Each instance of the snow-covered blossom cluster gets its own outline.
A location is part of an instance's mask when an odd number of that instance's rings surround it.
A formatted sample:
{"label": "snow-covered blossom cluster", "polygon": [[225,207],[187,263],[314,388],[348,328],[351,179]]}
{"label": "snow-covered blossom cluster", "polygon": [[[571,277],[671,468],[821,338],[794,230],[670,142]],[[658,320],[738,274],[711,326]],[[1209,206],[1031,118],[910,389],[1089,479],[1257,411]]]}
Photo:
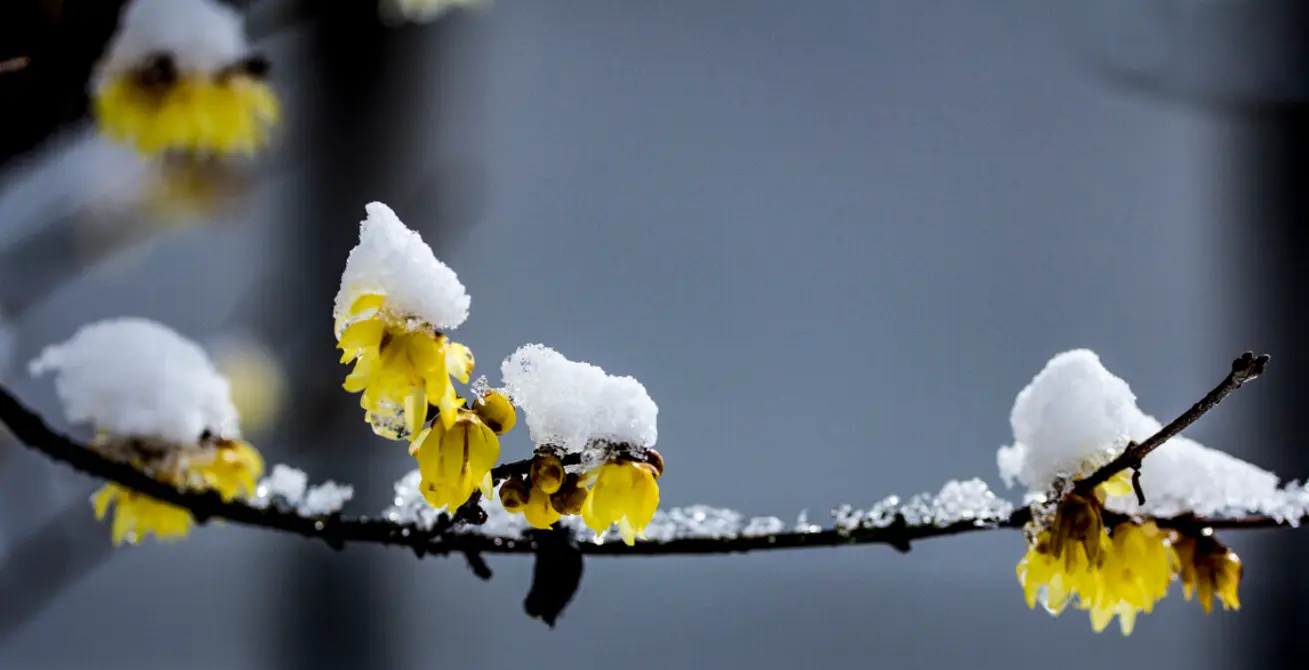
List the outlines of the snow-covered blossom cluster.
{"label": "snow-covered blossom cluster", "polygon": [[501,369],[506,393],[523,410],[532,441],[538,445],[555,445],[569,452],[580,451],[589,444],[610,443],[646,447],[654,445],[657,439],[657,407],[640,382],[629,376],[613,376],[592,364],[571,361],[555,350],[540,344],[530,344],[521,347],[502,362]]}
{"label": "snow-covered blossom cluster", "polygon": [[1001,448],[996,457],[1002,478],[1011,485],[1015,480],[1026,486],[1034,518],[1025,528],[1029,546],[1017,569],[1029,606],[1040,603],[1055,615],[1071,604],[1089,612],[1094,630],[1101,631],[1117,616],[1124,634],[1130,634],[1140,613],[1149,613],[1175,580],[1180,581],[1188,599],[1196,593],[1208,612],[1216,595],[1226,609],[1238,607],[1237,588],[1242,572],[1239,558],[1207,532],[1183,527],[1162,530],[1154,520],[1187,515],[1215,517],[1281,513],[1297,519],[1304,514],[1298,487],[1279,488],[1275,474],[1182,436],[1174,436],[1142,459],[1139,470],[1140,503],[1127,470],[1088,491],[1076,485],[1130,447],[1160,431],[1162,424],[1139,409],[1129,384],[1108,371],[1093,351],[1075,350],[1056,355],[1016,398],[1011,417],[1015,443]]}
{"label": "snow-covered blossom cluster", "polygon": [[[263,469],[262,458],[252,446],[240,439],[239,415],[231,399],[229,381],[219,374],[205,352],[196,344],[163,325],[141,318],[115,318],[83,326],[68,341],[46,347],[28,366],[33,376],[51,373],[67,419],[73,423],[88,423],[98,432],[94,445],[108,456],[146,469],[156,478],[180,488],[216,490],[225,500],[250,495]],[[191,515],[184,509],[156,501],[111,482],[94,494],[93,501],[98,518],[105,516],[111,503],[117,506],[113,524],[113,541],[135,543],[150,533],[163,540],[185,537],[192,525]]]}
{"label": "snow-covered blossom cluster", "polygon": [[[472,350],[447,335],[467,319],[471,300],[455,272],[436,257],[418,233],[406,227],[388,206],[374,202],[366,206],[367,218],[361,223],[359,244],[349,253],[333,311],[341,361],[355,365],[343,388],[360,393],[366,420],[380,437],[407,442],[419,468],[415,487],[429,506],[453,512],[477,494],[488,501],[498,494],[504,508],[521,514],[527,523],[543,529],[569,515],[578,515],[599,534],[616,524],[625,540],[632,543],[650,521],[658,505],[657,479],[662,473],[662,457],[648,448],[655,442],[657,408],[640,383],[629,377],[611,377],[595,366],[571,362],[549,348],[529,344],[504,361],[505,389],[475,383],[460,395],[454,381],[468,385],[475,362]],[[491,473],[500,457],[500,438],[517,424],[516,404],[524,410],[532,437],[539,443],[529,472],[496,482]],[[595,443],[599,454],[568,469],[562,456]]]}

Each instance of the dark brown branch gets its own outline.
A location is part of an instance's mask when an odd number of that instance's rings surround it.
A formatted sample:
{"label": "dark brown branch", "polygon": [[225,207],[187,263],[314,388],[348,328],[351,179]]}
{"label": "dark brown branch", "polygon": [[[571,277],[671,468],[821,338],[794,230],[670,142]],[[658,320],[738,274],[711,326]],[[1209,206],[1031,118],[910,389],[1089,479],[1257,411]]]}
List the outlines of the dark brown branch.
{"label": "dark brown branch", "polygon": [[1198,402],[1144,441],[1130,443],[1122,454],[1086,478],[1077,482],[1075,490],[1082,495],[1088,495],[1098,486],[1124,470],[1134,469],[1133,484],[1139,503],[1144,504],[1145,499],[1139,484],[1139,469],[1144,457],[1194,423],[1217,405],[1232,392],[1263,374],[1270,359],[1266,354],[1256,355],[1252,352],[1245,352],[1235,359],[1227,376]]}
{"label": "dark brown branch", "polygon": [[[459,553],[530,554],[536,551],[536,540],[486,536],[461,525],[445,514],[431,529],[370,518],[333,516],[310,518],[272,506],[261,509],[236,501],[224,501],[214,492],[182,491],[129,465],[111,460],[50,428],[42,418],[24,406],[6,389],[0,386],[0,420],[27,446],[93,477],[109,480],[157,499],[188,509],[199,524],[214,518],[321,540],[338,549],[352,543],[407,547],[418,555]],[[705,555],[884,543],[906,552],[913,541],[1001,528],[1020,528],[1031,517],[1028,508],[1018,509],[1007,519],[989,522],[963,521],[946,525],[905,523],[901,516],[890,526],[850,530],[826,529],[816,532],[794,531],[768,535],[719,538],[694,538],[641,542],[632,547],[617,543],[580,543],[583,554],[621,556],[652,555]],[[1161,527],[1194,530],[1207,527],[1218,529],[1263,528],[1290,524],[1263,516],[1228,519],[1206,519],[1190,516],[1156,520]],[[494,471],[499,478],[527,470],[528,460],[502,465]],[[1105,521],[1112,523],[1126,518],[1112,514]]]}

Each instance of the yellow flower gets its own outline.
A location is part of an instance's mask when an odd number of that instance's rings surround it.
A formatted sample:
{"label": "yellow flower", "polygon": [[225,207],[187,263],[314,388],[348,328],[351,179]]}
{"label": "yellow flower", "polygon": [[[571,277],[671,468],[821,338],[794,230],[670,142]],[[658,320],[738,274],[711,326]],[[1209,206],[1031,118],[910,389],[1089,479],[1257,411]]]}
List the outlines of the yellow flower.
{"label": "yellow flower", "polygon": [[1114,497],[1134,494],[1134,488],[1132,482],[1132,471],[1128,469],[1119,472],[1106,481],[1099,485],[1096,489],[1102,501],[1108,497]]}
{"label": "yellow flower", "polygon": [[212,459],[194,468],[205,487],[218,491],[224,500],[248,496],[254,492],[257,481],[263,474],[264,464],[259,452],[246,442],[235,440],[227,440],[219,443]]}
{"label": "yellow flower", "polygon": [[453,426],[448,429],[439,421],[419,434],[411,446],[411,452],[417,459],[421,476],[420,490],[430,505],[454,511],[464,504],[476,489],[480,488],[484,497],[490,498],[492,494],[492,483],[490,472],[499,456],[500,447],[497,435],[471,410],[460,410]]}
{"label": "yellow flower", "polygon": [[1097,632],[1103,631],[1116,614],[1119,618],[1123,635],[1131,635],[1138,612],[1151,612],[1155,603],[1164,597],[1178,567],[1178,557],[1171,545],[1168,535],[1160,530],[1153,522],[1138,523],[1126,522],[1115,527],[1112,534],[1112,545],[1106,553],[1099,571],[1102,587],[1095,600],[1082,600],[1081,607],[1089,609],[1093,628]]}
{"label": "yellow flower", "polygon": [[1243,569],[1238,555],[1212,537],[1211,533],[1206,532],[1199,537],[1184,536],[1174,541],[1181,564],[1180,574],[1185,597],[1189,602],[1196,593],[1207,615],[1212,612],[1213,600],[1215,596],[1221,601],[1224,610],[1232,609],[1239,610],[1238,586],[1243,575]]}
{"label": "yellow flower", "polygon": [[657,483],[655,469],[647,464],[624,461],[616,461],[603,464],[593,473],[594,483],[582,509],[582,516],[586,525],[597,533],[597,539],[617,521],[624,543],[632,546],[637,537],[644,539],[644,529],[652,519],[659,503],[659,491]]}
{"label": "yellow flower", "polygon": [[444,429],[454,427],[460,404],[449,376],[453,376],[466,384],[474,365],[473,355],[468,348],[429,328],[410,329],[409,320],[387,311],[385,294],[369,293],[357,297],[337,325],[338,347],[343,350],[341,363],[356,363],[342,386],[349,392],[362,392],[361,405],[366,411],[366,418],[377,434],[390,439],[408,439],[418,434],[426,420],[429,404],[437,405]]}
{"label": "yellow flower", "polygon": [[1086,498],[1070,493],[1058,505],[1054,522],[1049,529],[1039,533],[1018,565],[1016,571],[1029,608],[1035,607],[1040,593],[1044,588],[1046,594],[1045,607],[1054,614],[1061,612],[1073,595],[1094,603],[1102,587],[1102,582],[1097,570],[1103,553],[1112,549],[1112,544],[1103,527],[1099,498]]}
{"label": "yellow flower", "polygon": [[135,544],[151,533],[160,541],[170,541],[183,538],[189,533],[193,519],[187,510],[156,500],[115,483],[110,482],[97,491],[92,500],[97,520],[103,519],[111,503],[116,506],[112,528],[112,541],[115,546],[124,543]]}
{"label": "yellow flower", "polygon": [[535,528],[548,529],[563,516],[557,511],[552,503],[552,496],[536,485],[530,489],[530,494],[525,505],[516,511],[523,514],[527,522]]}
{"label": "yellow flower", "polygon": [[267,145],[271,129],[280,120],[280,108],[276,96],[261,76],[237,69],[216,73],[179,73],[169,57],[158,57],[138,70],[110,78],[95,92],[94,107],[100,130],[112,140],[132,144],[141,153],[152,156],[171,151],[181,151],[214,154],[253,154]]}

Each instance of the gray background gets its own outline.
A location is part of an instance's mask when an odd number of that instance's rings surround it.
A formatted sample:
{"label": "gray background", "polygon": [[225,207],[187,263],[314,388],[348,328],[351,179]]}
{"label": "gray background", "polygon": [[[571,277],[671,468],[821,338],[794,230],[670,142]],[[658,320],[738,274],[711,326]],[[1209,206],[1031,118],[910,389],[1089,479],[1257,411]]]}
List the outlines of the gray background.
{"label": "gray background", "polygon": [[[1156,57],[1148,23],[1121,42],[1091,30],[1084,7],[1033,0],[654,2],[599,0],[499,0],[490,12],[396,33],[413,57],[404,69],[376,73],[392,105],[372,153],[333,154],[333,133],[296,130],[316,112],[305,85],[304,33],[287,31],[268,45],[288,100],[288,139],[242,222],[170,229],[92,264],[17,319],[19,363],[87,321],[127,313],[161,319],[196,339],[292,320],[310,335],[273,344],[315,371],[292,379],[297,392],[341,395],[341,420],[327,445],[294,410],[262,446],[270,463],[284,459],[358,485],[354,512],[376,512],[411,461],[394,445],[371,437],[339,383],[330,333],[330,287],[291,280],[303,265],[339,270],[366,201],[386,198],[409,224],[426,232],[474,295],[472,317],[456,334],[477,352],[480,371],[498,379],[498,359],[530,340],[641,380],[659,403],[664,504],[706,503],[792,519],[802,508],[822,522],[831,506],[937,489],[947,479],[980,476],[998,487],[994,450],[1011,439],[1007,418],[1015,394],[1054,352],[1094,347],[1155,415],[1176,413],[1220,377],[1230,356],[1259,343],[1256,330],[1224,318],[1246,270],[1219,264],[1237,224],[1222,209],[1231,128],[1219,113],[1114,89],[1088,65],[1088,53],[1108,52],[1130,64]],[[1054,619],[1026,608],[1012,571],[1024,548],[1017,533],[992,533],[921,543],[906,557],[882,546],[729,557],[590,560],[580,592],[554,632],[521,614],[532,565],[526,558],[491,558],[495,579],[479,583],[458,560],[418,561],[406,552],[354,547],[343,553],[253,529],[205,528],[180,545],[118,549],[0,644],[0,668],[199,669],[310,667],[283,638],[305,616],[323,637],[303,644],[362,649],[366,667],[703,668],[838,667],[1238,667],[1262,619],[1280,605],[1275,585],[1261,580],[1260,536],[1230,537],[1246,561],[1245,613],[1205,615],[1176,591],[1129,638],[1093,632],[1080,611]],[[14,543],[92,487],[31,453],[11,448],[0,467],[0,518],[5,542]],[[32,166],[6,175],[0,246],[58,219],[65,190],[90,197],[77,172]],[[388,185],[331,194],[344,205],[324,217],[305,164],[363,157]],[[1258,462],[1260,444],[1236,439],[1263,393],[1252,387],[1191,432],[1201,441]],[[10,384],[44,412],[56,412],[52,385],[15,376]],[[374,595],[362,607],[324,613],[335,587]],[[305,589],[300,567],[326,562],[340,580]],[[108,544],[108,528],[85,522],[80,543]],[[506,459],[529,452],[525,433],[506,441]]]}

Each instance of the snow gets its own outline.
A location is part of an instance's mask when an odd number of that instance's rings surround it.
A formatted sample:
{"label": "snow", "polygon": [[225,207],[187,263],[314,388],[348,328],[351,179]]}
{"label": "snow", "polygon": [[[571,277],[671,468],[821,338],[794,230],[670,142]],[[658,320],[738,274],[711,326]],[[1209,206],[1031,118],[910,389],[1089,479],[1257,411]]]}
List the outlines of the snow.
{"label": "snow", "polygon": [[568,451],[580,451],[592,441],[626,444],[641,447],[653,446],[657,439],[657,420],[658,408],[641,383],[632,377],[607,375],[603,369],[587,363],[571,361],[556,351],[539,344],[529,344],[520,348],[502,362],[501,371],[508,396],[523,410],[531,438],[537,445],[554,444]]}
{"label": "snow", "polygon": [[310,487],[297,507],[298,513],[303,516],[321,516],[333,514],[340,511],[353,496],[353,486],[339,484],[333,481],[327,482]]}
{"label": "snow", "polygon": [[409,22],[414,23],[424,23],[436,20],[456,9],[463,9],[480,10],[490,5],[490,0],[382,0],[380,7],[380,13],[383,19],[391,23]]}
{"label": "snow", "polygon": [[[418,469],[413,469],[394,484],[395,497],[392,504],[382,514],[383,518],[393,523],[417,526],[424,529],[430,529],[442,514],[445,508],[434,509],[424,499],[420,491],[421,474]],[[509,514],[501,508],[501,513]]]}
{"label": "snow", "polygon": [[1001,476],[1009,487],[1016,480],[1032,490],[1045,490],[1060,476],[1083,476],[1119,454],[1128,441],[1128,427],[1136,410],[1135,397],[1127,383],[1108,371],[1094,352],[1082,348],[1056,355],[1017,397],[1009,419],[1014,433],[1014,443],[999,450],[997,460]]}
{"label": "snow", "polygon": [[169,53],[174,57],[180,70],[185,73],[194,72],[212,73],[244,57],[248,52],[242,16],[237,10],[216,0],[133,0],[122,12],[118,31],[112,40],[99,69],[100,77],[112,77],[138,67],[145,58],[157,53]]}
{"label": "snow", "polygon": [[276,464],[270,474],[260,481],[249,503],[252,507],[263,509],[273,505],[295,509],[299,515],[307,517],[326,516],[340,511],[353,496],[353,487],[330,481],[310,487],[306,472],[283,464]]}
{"label": "snow", "polygon": [[470,298],[453,270],[437,259],[418,233],[406,227],[388,206],[378,201],[365,206],[367,217],[360,225],[360,241],[349,254],[335,301],[334,314],[338,321],[338,337],[343,326],[343,318],[356,298],[365,293],[383,293],[386,297],[385,310],[398,318],[420,322],[405,324],[412,328],[427,326],[444,331],[456,328],[466,320],[470,304]]}
{"label": "snow", "polygon": [[65,343],[49,346],[28,365],[33,377],[54,372],[56,389],[69,423],[89,423],[119,437],[156,437],[182,444],[195,444],[206,430],[220,437],[239,438],[239,415],[231,400],[228,380],[218,373],[201,347],[164,325],[141,318],[128,317],[105,320],[84,326]]}
{"label": "snow", "polygon": [[919,493],[906,500],[894,495],[885,497],[865,510],[845,505],[832,511],[837,530],[848,533],[861,529],[887,527],[893,524],[898,516],[903,517],[906,524],[913,526],[949,526],[959,523],[969,522],[977,526],[993,525],[1009,519],[1014,510],[1014,504],[997,496],[982,480],[974,478],[966,481],[953,480],[946,482],[936,494]]}
{"label": "snow", "polygon": [[[1015,442],[996,453],[1000,474],[1009,486],[1016,480],[1027,486],[1029,496],[1046,493],[1058,476],[1086,476],[1119,453],[1129,440],[1142,441],[1159,431],[1163,424],[1139,409],[1128,384],[1105,369],[1096,355],[1088,350],[1076,350],[1057,355],[1017,397],[1011,417]],[[1133,494],[1110,498],[1106,504],[1111,510],[1160,518],[1191,514],[1209,517],[1233,517],[1260,513],[1295,520],[1303,515],[1308,502],[1293,485],[1281,490],[1276,474],[1183,436],[1176,436],[1145,457],[1141,470],[1141,487],[1147,501],[1139,506]]]}
{"label": "snow", "polygon": [[279,499],[289,506],[294,507],[298,505],[305,495],[307,488],[308,478],[306,473],[298,469],[281,464],[275,464],[269,475],[265,476],[258,484],[254,495],[249,502],[252,507],[263,508],[268,506],[274,501]]}
{"label": "snow", "polygon": [[[1141,487],[1147,499],[1143,507],[1138,505],[1134,495],[1111,498],[1106,504],[1109,508],[1126,513],[1142,513],[1158,517],[1170,517],[1188,513],[1204,516],[1232,516],[1250,513],[1272,513],[1281,502],[1278,477],[1273,473],[1218,450],[1210,448],[1183,436],[1175,436],[1143,459],[1141,471]],[[1157,432],[1163,425],[1153,417],[1141,413],[1132,421],[1131,438],[1140,442]]]}

